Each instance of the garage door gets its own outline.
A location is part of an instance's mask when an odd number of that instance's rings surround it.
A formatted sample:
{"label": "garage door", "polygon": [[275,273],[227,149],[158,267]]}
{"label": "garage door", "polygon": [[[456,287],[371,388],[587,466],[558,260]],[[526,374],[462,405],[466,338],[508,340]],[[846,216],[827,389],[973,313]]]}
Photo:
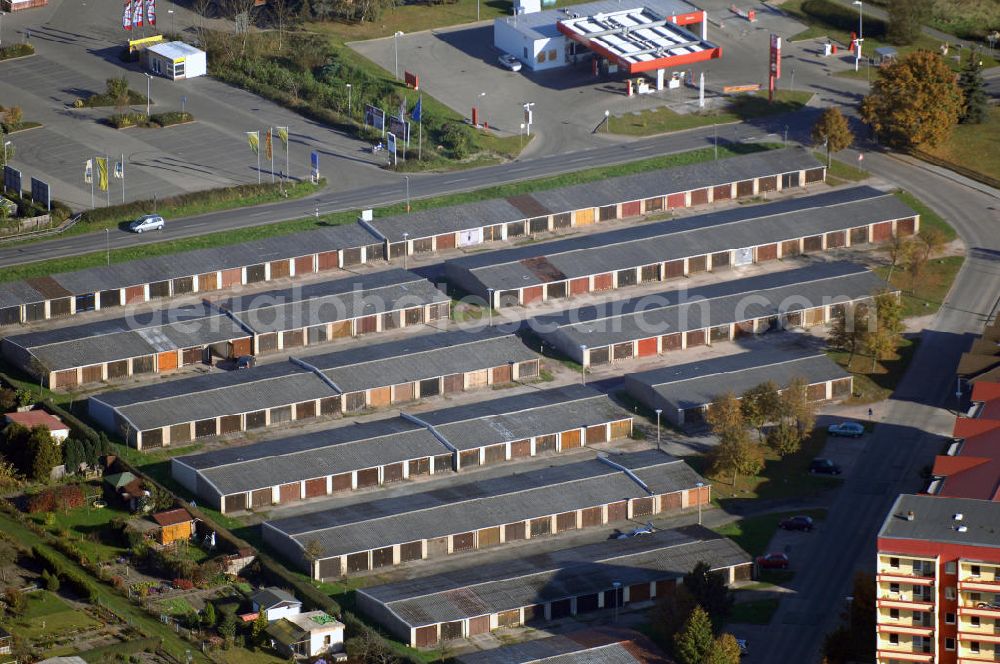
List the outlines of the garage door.
{"label": "garage door", "polygon": [[444,376],[443,383],[443,390],[445,394],[460,392],[464,390],[464,374],[453,374]]}
{"label": "garage door", "polygon": [[367,571],[369,568],[369,556],[368,552],[360,552],[358,553],[347,555],[347,571],[350,572]]}
{"label": "garage door", "polygon": [[[660,513],[669,512],[681,509],[683,505],[682,496],[682,492],[673,492],[675,493],[664,494],[660,496]],[[696,500],[696,494],[693,499]]]}
{"label": "garage door", "polygon": [[432,625],[416,628],[414,641],[416,646],[420,648],[430,647],[436,645],[438,641],[437,632],[437,625]]}
{"label": "garage door", "polygon": [[391,402],[391,388],[387,386],[388,387],[375,388],[368,391],[368,395],[367,404],[371,407],[376,408],[388,406]]}
{"label": "garage door", "polygon": [[344,473],[332,476],[332,488],[333,492],[337,492],[351,490],[353,482],[351,473]]}
{"label": "garage door", "polygon": [[466,372],[467,384],[470,389],[488,386],[489,378],[489,369],[483,369],[481,370]]}
{"label": "garage door", "polygon": [[814,307],[816,308],[809,309],[805,311],[805,325],[808,327],[818,325],[824,322],[824,307]]}
{"label": "garage door", "polygon": [[580,447],[582,444],[582,434],[580,429],[563,431],[561,435],[560,446],[561,451]]}
{"label": "garage door", "polygon": [[618,502],[612,503],[607,506],[607,521],[610,522],[622,521],[627,519],[627,501],[620,501]]}
{"label": "garage door", "polygon": [[456,245],[456,237],[454,233],[438,235],[435,239],[435,245],[437,250],[453,249]]}
{"label": "garage door", "polygon": [[504,538],[505,542],[509,542],[523,540],[526,538],[527,526],[524,521],[504,525]]}
{"label": "garage door", "polygon": [[394,564],[394,556],[393,547],[391,546],[372,550],[372,567],[373,569],[391,566]]}
{"label": "garage door", "polygon": [[807,397],[809,401],[820,401],[826,399],[826,383],[819,383],[817,384],[809,385],[807,389]]}
{"label": "garage door", "polygon": [[55,387],[60,388],[72,387],[78,384],[78,377],[76,368],[62,371],[56,372],[55,381]]}
{"label": "garage door", "polygon": [[470,636],[485,634],[490,631],[490,615],[486,615],[469,619],[469,624],[468,631]]}
{"label": "garage door", "polygon": [[530,456],[531,452],[530,440],[518,440],[520,441],[515,441],[510,444],[511,454],[511,458],[521,458]]}
{"label": "garage door", "polygon": [[823,235],[817,235],[803,238],[803,251],[806,252],[821,251],[823,247]]}
{"label": "garage door", "polygon": [[536,302],[541,301],[543,296],[543,287],[539,285],[522,289],[522,303],[526,305]]}
{"label": "garage door", "polygon": [[475,546],[475,532],[459,533],[452,536],[452,552],[454,553],[462,551],[472,550]]}
{"label": "garage door", "polygon": [[232,351],[233,357],[238,357],[252,354],[252,339],[248,337],[246,338],[233,340],[231,343],[232,345]]}
{"label": "garage door", "polygon": [[673,261],[669,261],[664,264],[664,279],[677,278],[684,276],[684,260],[675,260]]}
{"label": "garage door", "polygon": [[392,403],[403,403],[415,400],[414,399],[414,383],[405,383],[394,386]]}
{"label": "garage door", "polygon": [[688,259],[688,273],[694,273],[706,271],[708,263],[708,255],[695,256]]}
{"label": "garage door", "polygon": [[842,247],[846,245],[846,231],[837,231],[835,232],[831,232],[826,234],[826,244],[828,249],[833,248]]}
{"label": "garage door", "polygon": [[593,290],[596,291],[609,290],[613,288],[613,276],[610,272],[605,274],[595,275],[593,278]]}
{"label": "garage door", "polygon": [[735,250],[733,264],[736,266],[743,266],[752,264],[754,255],[753,248],[748,247],[746,248],[740,248]]}
{"label": "garage door", "polygon": [[480,530],[478,534],[478,548],[482,548],[486,547],[495,546],[500,544],[500,526]]}
{"label": "garage door", "polygon": [[753,180],[744,180],[737,183],[737,196],[742,197],[753,196],[754,184]]}
{"label": "garage door", "polygon": [[782,242],[782,256],[785,257],[798,255],[801,251],[801,244],[799,240],[790,240]]}
{"label": "garage door", "polygon": [[[218,275],[217,271],[198,275],[198,292],[217,290],[219,286]],[[103,303],[103,293],[102,295],[102,305]]]}
{"label": "garage door", "polygon": [[681,349],[682,345],[682,340],[681,333],[672,333],[674,334],[664,335],[661,338],[661,343],[662,351],[664,352]]}
{"label": "garage door", "polygon": [[686,207],[687,204],[686,199],[686,193],[675,193],[667,196],[667,205],[669,209]]}
{"label": "garage door", "polygon": [[579,226],[588,225],[594,223],[594,208],[586,208],[588,209],[577,210],[574,214],[574,225]]}
{"label": "garage door", "polygon": [[646,583],[629,586],[629,602],[633,603],[636,602],[646,601],[650,599],[650,585]]}
{"label": "garage door", "polygon": [[562,532],[570,530],[574,530],[577,528],[576,521],[577,518],[575,510],[571,512],[566,512],[556,515],[556,526],[557,532]]}
{"label": "garage door", "polygon": [[643,339],[638,341],[638,357],[644,357],[651,356],[657,354],[657,337]]}
{"label": "garage door", "polygon": [[906,236],[913,235],[915,231],[915,225],[916,227],[915,218],[900,219],[896,223],[896,231],[898,236]]}
{"label": "garage door", "polygon": [[639,216],[641,213],[641,201],[632,201],[634,202],[622,203],[621,210],[622,217],[630,217]]}
{"label": "garage door", "polygon": [[318,254],[317,261],[319,271],[337,269],[340,265],[339,252],[335,251],[325,252]]}
{"label": "garage door", "polygon": [[483,243],[483,238],[482,227],[470,230],[460,231],[458,235],[458,246],[463,247],[477,245]]}
{"label": "garage door", "polygon": [[224,497],[224,509],[226,513],[229,513],[239,511],[246,509],[246,496],[243,492],[238,494],[230,495]]}
{"label": "garage door", "polygon": [[234,268],[221,271],[221,289],[229,289],[234,287],[234,286],[242,284],[243,277],[242,268]]}
{"label": "garage door", "polygon": [[515,627],[521,625],[520,609],[512,609],[514,610],[503,611],[498,613],[498,627]]}
{"label": "garage door", "polygon": [[713,188],[713,200],[717,201],[729,199],[732,197],[732,189],[731,185],[728,184],[724,185],[720,185]]}
{"label": "garage door", "polygon": [[574,295],[584,294],[590,291],[590,282],[589,278],[580,278],[571,280],[570,285],[570,294]]}
{"label": "garage door", "polygon": [[880,242],[888,240],[892,235],[892,226],[891,222],[883,222],[872,225],[872,242]]}
{"label": "garage door", "polygon": [[777,190],[777,176],[759,177],[758,184],[758,193],[764,192],[773,191]]}
{"label": "garage door", "polygon": [[140,285],[141,286],[130,286],[125,289],[125,303],[130,304],[145,301],[145,287]]}
{"label": "garage door", "polygon": [[271,488],[254,490],[251,494],[251,508],[255,509],[270,506],[272,502],[272,492]]}
{"label": "garage door", "polygon": [[769,244],[767,245],[759,246],[757,249],[757,261],[760,262],[773,260],[777,259],[778,249],[777,244]]}
{"label": "garage door", "polygon": [[630,419],[623,420],[611,423],[610,428],[611,433],[610,436],[612,440],[626,438],[632,434],[632,420]]}
{"label": "garage door", "polygon": [[582,526],[585,528],[601,525],[603,518],[603,510],[599,507],[593,507],[582,510]]}
{"label": "garage door", "polygon": [[695,330],[684,333],[686,334],[686,347],[692,347],[706,344],[706,336],[704,330]]}
{"label": "garage door", "polygon": [[279,487],[279,501],[283,504],[296,501],[301,500],[301,486],[299,482],[294,482],[292,483],[284,484]]}
{"label": "garage door", "polygon": [[633,518],[641,518],[650,516],[653,512],[653,498],[638,498],[633,500],[632,505],[632,514]]}
{"label": "garage door", "polygon": [[270,261],[270,279],[273,280],[290,276],[291,265],[289,260],[283,259],[284,260]]}
{"label": "garage door", "polygon": [[294,259],[294,265],[295,275],[298,276],[309,274],[314,272],[314,259],[313,255],[299,257]]}
{"label": "garage door", "polygon": [[305,485],[305,497],[310,498],[322,496],[326,495],[327,483],[327,479],[325,477],[306,480]]}
{"label": "garage door", "polygon": [[690,198],[691,196],[691,205],[700,205],[707,204],[709,200],[709,190],[706,188],[691,191]]}
{"label": "garage door", "polygon": [[593,426],[587,427],[586,439],[588,445],[607,442],[607,426],[602,424]]}

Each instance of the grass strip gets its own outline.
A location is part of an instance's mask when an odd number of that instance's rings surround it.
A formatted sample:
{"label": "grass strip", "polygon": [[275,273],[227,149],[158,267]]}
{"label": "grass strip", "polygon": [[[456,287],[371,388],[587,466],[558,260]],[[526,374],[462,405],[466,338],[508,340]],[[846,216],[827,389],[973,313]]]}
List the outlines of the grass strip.
{"label": "grass strip", "polygon": [[748,517],[724,525],[714,529],[717,533],[730,538],[738,545],[753,556],[763,555],[767,551],[770,541],[778,529],[778,524],[781,520],[793,516],[802,515],[809,516],[818,522],[826,518],[827,509],[810,509],[793,512],[782,512]]}
{"label": "grass strip", "polygon": [[[466,192],[412,201],[410,206],[415,210],[422,210],[557,188],[601,180],[616,176],[634,174],[703,162],[714,158],[713,148],[703,148],[698,150],[660,156],[619,165],[600,167],[529,181],[512,183]],[[310,230],[323,226],[353,223],[356,219],[356,211],[344,211],[321,216],[229,230],[216,233],[129,248],[111,250],[110,257],[112,264],[194,250],[218,247]],[[0,273],[0,281],[12,281],[51,275],[57,270],[61,273],[105,265],[107,260],[106,252],[91,253],[6,267]],[[770,149],[777,146],[762,144],[719,145],[719,157],[723,158]],[[379,208],[379,217],[405,213],[405,204],[401,203]],[[111,218],[90,225],[90,229],[109,227],[123,216],[111,214]],[[183,211],[175,216],[185,216]],[[201,210],[191,215],[210,210]]]}

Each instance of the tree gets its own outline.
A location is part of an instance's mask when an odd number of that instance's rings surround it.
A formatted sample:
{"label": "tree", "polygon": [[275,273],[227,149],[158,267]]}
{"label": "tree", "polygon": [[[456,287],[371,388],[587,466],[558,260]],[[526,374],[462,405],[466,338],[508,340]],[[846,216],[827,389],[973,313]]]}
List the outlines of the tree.
{"label": "tree", "polygon": [[888,359],[897,347],[895,335],[893,335],[886,329],[882,327],[878,327],[866,336],[865,348],[872,361],[870,371],[874,372],[877,364],[879,360]]}
{"label": "tree", "polygon": [[11,132],[19,130],[22,126],[23,120],[23,115],[21,107],[17,106],[12,106],[7,108],[5,114],[5,123],[7,127],[7,131]]}
{"label": "tree", "polygon": [[868,572],[859,571],[854,576],[852,588],[852,600],[848,613],[849,617],[848,623],[852,633],[852,641],[856,649],[854,654],[856,661],[873,661],[875,657],[876,646],[875,639],[875,629],[877,612],[876,593],[876,584],[874,576]]}
{"label": "tree", "polygon": [[919,231],[918,237],[923,246],[925,260],[929,260],[933,255],[941,250],[947,243],[947,238],[944,232],[940,228],[933,226],[926,226]]}
{"label": "tree", "polygon": [[278,51],[282,51],[282,42],[284,31],[295,18],[295,11],[290,0],[269,0],[268,5],[277,24],[278,44]]}
{"label": "tree", "polygon": [[215,608],[211,602],[207,602],[203,611],[202,617],[202,621],[206,627],[211,628],[215,626],[217,618]]}
{"label": "tree", "polygon": [[319,559],[323,553],[323,546],[317,539],[312,539],[306,543],[303,549],[303,554],[307,561],[313,562]]}
{"label": "tree", "polygon": [[802,378],[796,376],[782,393],[782,410],[785,416],[795,427],[801,436],[805,436],[813,427],[815,420],[815,407],[808,397],[808,382]]}
{"label": "tree", "polygon": [[50,574],[47,570],[43,570],[42,577],[41,577],[47,590],[52,592],[56,592],[59,590],[60,584],[57,574]]}
{"label": "tree", "polygon": [[704,664],[739,664],[741,656],[740,647],[735,637],[731,634],[726,633],[716,638],[704,661]]}
{"label": "tree", "polygon": [[844,303],[834,308],[832,318],[830,331],[828,335],[828,344],[831,348],[849,353],[847,367],[849,371],[855,354],[863,348],[864,338],[867,331],[867,322],[866,317],[870,309],[864,304]]}
{"label": "tree", "polygon": [[26,599],[23,593],[18,589],[12,586],[7,588],[4,593],[4,600],[9,611],[13,614],[19,616],[23,613],[26,607]]}
{"label": "tree", "polygon": [[226,613],[219,624],[217,630],[220,636],[221,636],[228,641],[230,641],[235,637],[237,625],[235,615],[231,613]]}
{"label": "tree", "polygon": [[825,145],[828,158],[828,168],[832,162],[832,152],[845,149],[853,142],[854,137],[845,118],[837,107],[830,107],[824,111],[812,129],[812,139],[815,145]]}
{"label": "tree", "polygon": [[766,440],[767,446],[779,455],[783,457],[796,452],[801,448],[802,436],[797,427],[793,426],[786,422],[781,422],[769,431]]}
{"label": "tree", "polygon": [[929,17],[931,8],[931,0],[889,0],[887,7],[888,21],[887,39],[891,43],[898,45],[910,45],[920,36],[922,25]]}
{"label": "tree", "polygon": [[733,599],[724,579],[720,574],[712,572],[710,566],[704,562],[698,562],[692,571],[683,577],[683,585],[690,593],[696,604],[705,610],[716,629],[720,628],[731,611]]}
{"label": "tree", "polygon": [[16,469],[13,464],[3,459],[0,459],[0,489],[11,488],[19,486],[21,482]]}
{"label": "tree", "polygon": [[31,478],[37,481],[45,481],[49,480],[53,469],[62,463],[62,453],[58,445],[53,439],[48,429],[43,426],[36,426],[31,431],[31,435],[29,439],[30,473]]}
{"label": "tree", "polygon": [[749,441],[748,436],[740,440],[734,440],[724,441],[714,447],[711,453],[712,471],[717,474],[732,474],[733,478],[732,483],[735,487],[739,475],[754,476],[764,468],[764,456],[760,445]]}
{"label": "tree", "polygon": [[696,606],[685,623],[683,629],[675,636],[674,653],[679,664],[703,664],[713,645],[714,640],[711,621],[706,611],[701,606]]}
{"label": "tree", "polygon": [[359,636],[349,639],[345,644],[345,648],[352,661],[362,662],[366,664],[398,664],[399,660],[385,640],[369,629],[365,629]]}
{"label": "tree", "polygon": [[985,84],[982,73],[982,62],[978,52],[972,51],[966,65],[964,66],[958,81],[958,85],[963,94],[963,103],[959,119],[960,123],[971,124],[980,124],[987,120],[989,108],[989,99],[985,89]]}
{"label": "tree", "polygon": [[740,407],[744,421],[749,425],[757,429],[759,441],[764,438],[764,427],[767,423],[775,421],[780,415],[780,398],[778,386],[772,381],[767,381],[745,391],[740,398]]}
{"label": "tree", "polygon": [[960,116],[963,98],[953,73],[939,55],[926,51],[915,51],[879,69],[879,79],[872,84],[871,93],[863,99],[860,110],[861,116],[880,139],[891,146],[908,149],[927,144],[934,147],[949,137]]}
{"label": "tree", "polygon": [[747,423],[744,418],[739,398],[732,392],[727,392],[715,398],[708,408],[705,417],[713,432],[721,441],[734,440],[744,440],[747,436]]}
{"label": "tree", "polygon": [[260,610],[252,625],[251,631],[252,641],[254,645],[260,645],[265,637],[265,631],[267,628],[269,623],[266,610]]}
{"label": "tree", "polygon": [[675,635],[681,630],[697,603],[692,594],[684,584],[679,584],[672,594],[667,594],[659,598],[650,612],[650,620],[653,637],[661,644],[673,644]]}
{"label": "tree", "polygon": [[0,577],[5,583],[7,579],[6,575],[7,569],[17,561],[18,553],[14,547],[4,541],[0,546]]}

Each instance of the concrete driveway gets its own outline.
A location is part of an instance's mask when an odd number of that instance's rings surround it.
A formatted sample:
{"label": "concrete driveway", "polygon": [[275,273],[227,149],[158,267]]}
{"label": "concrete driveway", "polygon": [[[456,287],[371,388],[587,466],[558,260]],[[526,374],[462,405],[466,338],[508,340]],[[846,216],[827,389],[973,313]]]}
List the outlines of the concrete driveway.
{"label": "concrete driveway", "polygon": [[[151,81],[152,113],[181,109],[181,97],[187,97],[185,108],[196,116],[193,124],[157,130],[145,129],[115,130],[97,122],[113,113],[115,109],[72,109],[72,100],[105,90],[105,79],[125,75],[132,88],[145,94],[147,81],[137,65],[120,62],[116,54],[129,35],[120,28],[120,4],[119,0],[53,0],[49,6],[3,17],[4,43],[27,39],[26,30],[38,53],[33,57],[0,63],[0,99],[6,105],[21,105],[25,120],[42,122],[45,127],[11,135],[17,152],[12,164],[22,170],[25,180],[32,175],[50,181],[54,197],[84,209],[91,204],[90,187],[83,182],[84,161],[92,157],[126,155],[126,200],[149,199],[183,192],[258,181],[257,160],[248,148],[244,132],[288,125],[290,134],[289,169],[285,168],[285,153],[275,136],[274,172],[290,172],[293,177],[307,177],[311,150],[320,151],[320,167],[335,192],[388,181],[393,178],[377,167],[367,144],[320,125],[258,97],[206,77],[174,82],[158,77]],[[121,182],[112,181],[111,204],[122,202]],[[261,162],[261,179],[271,180],[270,162]],[[160,28],[169,27],[166,5],[160,8]],[[177,22],[177,28],[189,25],[191,17],[185,10],[175,8],[185,18]]]}

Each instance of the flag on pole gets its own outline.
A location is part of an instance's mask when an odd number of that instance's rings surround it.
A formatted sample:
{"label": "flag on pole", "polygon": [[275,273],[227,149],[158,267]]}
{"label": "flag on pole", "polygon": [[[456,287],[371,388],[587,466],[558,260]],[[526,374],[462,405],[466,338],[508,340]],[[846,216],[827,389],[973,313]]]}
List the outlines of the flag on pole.
{"label": "flag on pole", "polygon": [[122,24],[123,28],[127,31],[131,31],[132,27],[131,4],[132,6],[131,0],[124,0],[124,6],[122,18]]}
{"label": "flag on pole", "polygon": [[246,132],[247,137],[249,146],[251,150],[255,155],[259,153],[259,131],[254,131],[252,132]]}
{"label": "flag on pole", "polygon": [[277,134],[280,140],[281,140],[283,144],[287,149],[288,143],[288,127],[277,127]]}
{"label": "flag on pole", "polygon": [[156,22],[155,7],[155,0],[146,0],[146,5],[147,21],[151,26],[155,26]]}
{"label": "flag on pole", "polygon": [[93,161],[89,158],[85,163],[84,180],[86,184],[93,184]]}
{"label": "flag on pole", "polygon": [[134,27],[143,27],[143,0],[133,0],[132,13],[132,21]]}
{"label": "flag on pole", "polygon": [[96,159],[98,174],[98,188],[102,191],[107,191],[108,187],[108,162],[107,158],[98,157]]}
{"label": "flag on pole", "polygon": [[115,163],[114,170],[113,174],[116,179],[124,179],[124,166],[122,161],[116,161]]}
{"label": "flag on pole", "polygon": [[410,114],[412,120],[420,122],[422,118],[422,94],[418,99]]}
{"label": "flag on pole", "polygon": [[273,158],[272,147],[272,128],[269,128],[265,135],[265,159],[269,160]]}

